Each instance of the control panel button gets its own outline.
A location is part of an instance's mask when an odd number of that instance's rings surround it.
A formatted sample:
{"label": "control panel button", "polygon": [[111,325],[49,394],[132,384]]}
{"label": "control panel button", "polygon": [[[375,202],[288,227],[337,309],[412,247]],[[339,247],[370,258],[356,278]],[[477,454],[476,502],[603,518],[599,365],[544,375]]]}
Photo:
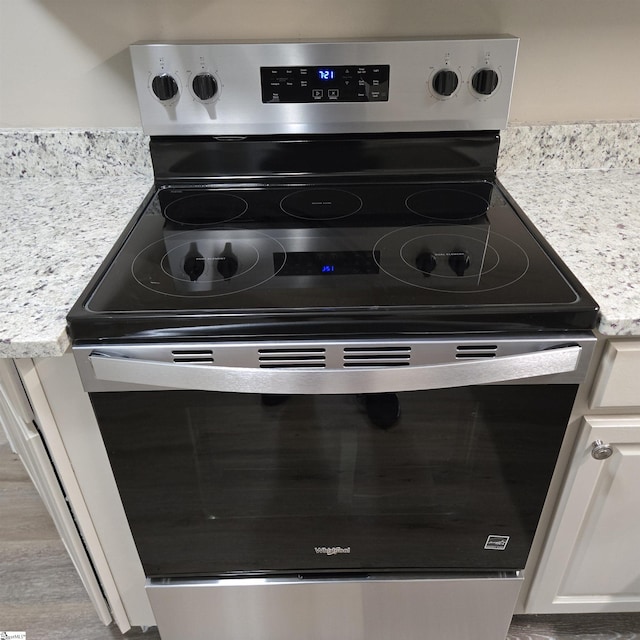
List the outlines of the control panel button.
{"label": "control panel button", "polygon": [[204,101],[212,99],[216,95],[218,88],[217,82],[211,73],[200,73],[193,78],[192,85],[193,92],[200,100]]}
{"label": "control panel button", "polygon": [[432,80],[432,88],[438,95],[446,97],[451,96],[457,89],[459,82],[457,74],[453,71],[446,69],[442,69],[435,74]]}
{"label": "control panel button", "polygon": [[492,94],[496,89],[499,81],[498,74],[492,69],[486,68],[475,72],[472,78],[472,88],[479,94],[488,96]]}
{"label": "control panel button", "polygon": [[152,81],[151,88],[156,97],[161,101],[165,102],[174,98],[178,93],[179,88],[175,79],[169,74],[164,73],[155,76]]}

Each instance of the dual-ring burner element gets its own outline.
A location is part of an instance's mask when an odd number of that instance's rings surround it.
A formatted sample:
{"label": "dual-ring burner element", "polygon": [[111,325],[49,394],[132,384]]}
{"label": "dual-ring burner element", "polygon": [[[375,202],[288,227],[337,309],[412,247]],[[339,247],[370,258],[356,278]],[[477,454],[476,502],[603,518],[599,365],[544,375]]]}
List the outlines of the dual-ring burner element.
{"label": "dual-ring burner element", "polygon": [[[434,291],[449,293],[481,293],[506,287],[521,279],[529,269],[529,259],[522,247],[503,235],[491,232],[490,227],[471,229],[464,233],[446,233],[446,227],[417,226],[391,231],[378,240],[374,246],[374,255],[380,255],[378,265],[382,271],[403,284]],[[508,269],[497,268],[503,259],[510,265]]]}
{"label": "dual-ring burner element", "polygon": [[236,294],[260,286],[275,276],[283,266],[276,267],[271,257],[276,253],[286,254],[285,248],[277,239],[256,230],[246,233],[240,230],[228,230],[223,232],[202,229],[198,230],[166,234],[164,238],[149,245],[134,258],[131,267],[132,276],[143,287],[156,293],[177,297],[213,297]]}

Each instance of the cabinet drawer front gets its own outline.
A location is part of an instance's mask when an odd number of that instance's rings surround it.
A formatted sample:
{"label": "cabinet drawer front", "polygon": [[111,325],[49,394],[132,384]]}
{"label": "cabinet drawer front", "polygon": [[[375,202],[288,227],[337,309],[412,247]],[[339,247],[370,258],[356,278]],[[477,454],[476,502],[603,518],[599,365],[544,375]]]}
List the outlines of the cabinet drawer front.
{"label": "cabinet drawer front", "polygon": [[591,407],[635,407],[640,406],[640,341],[634,340],[632,341],[612,341],[607,344],[596,380],[591,395]]}

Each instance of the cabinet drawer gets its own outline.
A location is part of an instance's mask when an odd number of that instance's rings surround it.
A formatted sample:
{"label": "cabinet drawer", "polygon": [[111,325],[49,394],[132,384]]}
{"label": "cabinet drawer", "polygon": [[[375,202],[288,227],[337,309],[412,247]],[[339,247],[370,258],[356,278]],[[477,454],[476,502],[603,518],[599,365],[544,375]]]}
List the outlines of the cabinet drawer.
{"label": "cabinet drawer", "polygon": [[625,341],[615,340],[607,343],[591,395],[591,407],[635,407],[640,406],[640,341],[636,340]]}

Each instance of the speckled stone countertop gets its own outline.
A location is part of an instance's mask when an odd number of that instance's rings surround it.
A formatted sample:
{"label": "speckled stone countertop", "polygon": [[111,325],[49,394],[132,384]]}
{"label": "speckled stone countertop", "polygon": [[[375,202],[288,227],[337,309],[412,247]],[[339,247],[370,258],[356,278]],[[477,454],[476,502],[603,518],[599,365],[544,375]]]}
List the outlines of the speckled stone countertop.
{"label": "speckled stone countertop", "polygon": [[55,131],[0,130],[0,179],[2,186],[0,208],[0,357],[45,357],[62,355],[69,345],[66,329],[66,315],[154,183],[146,140],[138,130]]}
{"label": "speckled stone countertop", "polygon": [[635,171],[612,169],[607,171],[549,172],[510,174],[500,176],[503,184],[568,266],[601,306],[601,313],[598,329],[603,334],[613,336],[633,335],[640,336],[640,170]]}
{"label": "speckled stone countertop", "polygon": [[[0,357],[45,357],[62,355],[69,346],[65,316],[153,184],[146,139],[139,130],[61,131],[0,130],[0,174],[3,190],[0,209]],[[570,268],[602,306],[599,331],[607,335],[640,335],[640,123],[510,127],[503,135],[499,171],[502,182]]]}

